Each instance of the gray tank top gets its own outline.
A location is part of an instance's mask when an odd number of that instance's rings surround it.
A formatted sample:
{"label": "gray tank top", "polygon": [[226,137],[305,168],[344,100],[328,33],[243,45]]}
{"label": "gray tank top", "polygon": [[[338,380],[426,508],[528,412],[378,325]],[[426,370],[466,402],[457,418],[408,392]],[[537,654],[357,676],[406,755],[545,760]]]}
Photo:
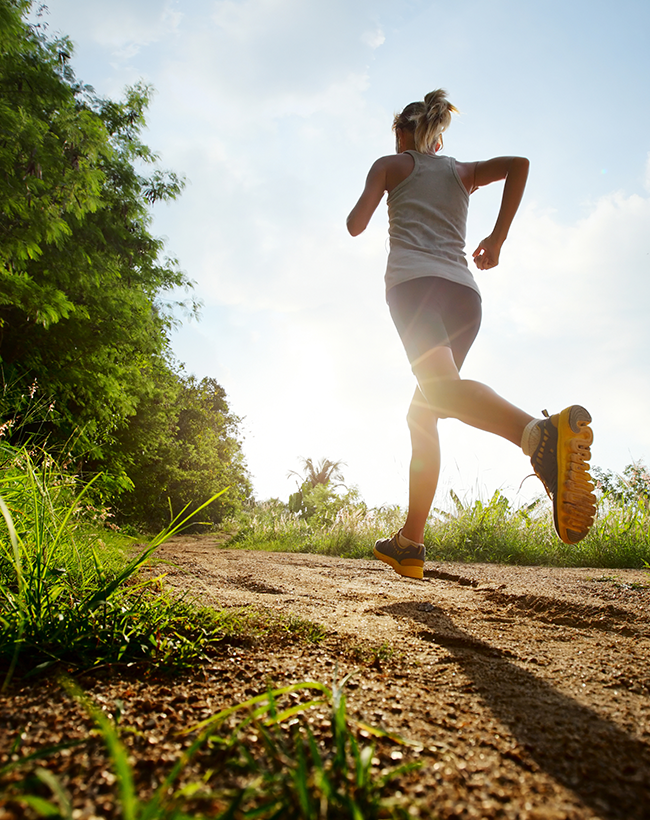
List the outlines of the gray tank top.
{"label": "gray tank top", "polygon": [[464,250],[469,196],[459,176],[454,158],[444,156],[435,156],[408,150],[415,163],[412,173],[392,190],[387,199],[389,222],[390,249],[385,277],[386,291],[402,282],[421,277],[432,276],[444,278],[468,286],[480,294],[479,289],[468,267]]}

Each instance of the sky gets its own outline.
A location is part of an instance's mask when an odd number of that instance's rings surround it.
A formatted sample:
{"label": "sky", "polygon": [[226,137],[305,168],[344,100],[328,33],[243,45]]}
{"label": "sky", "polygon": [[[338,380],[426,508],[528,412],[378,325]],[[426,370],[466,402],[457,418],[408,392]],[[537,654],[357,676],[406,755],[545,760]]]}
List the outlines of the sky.
{"label": "sky", "polygon": [[[456,0],[446,3],[423,0],[47,0],[48,34],[66,33],[75,45],[72,65],[78,77],[105,97],[120,98],[126,86],[142,80],[156,88],[144,140],[160,155],[160,166],[185,175],[188,185],[178,201],[155,206],[152,228],[196,285],[194,295],[203,302],[200,321],[187,321],[172,334],[173,351],[189,373],[215,378],[225,389],[232,409],[242,420],[243,447],[257,499],[289,498],[302,458],[342,460],[345,478],[371,506],[406,503],[409,440],[405,417],[415,383],[386,307],[383,283],[387,252],[385,203],[381,204],[364,235],[351,239],[344,226],[374,159],[393,152],[392,115],[435,88],[444,87],[460,112],[445,135],[445,153],[466,162],[501,155],[524,155],[532,162],[527,190],[496,269],[475,274],[483,295],[483,325],[462,373],[487,384],[534,416],[579,402],[594,416],[593,464],[619,472],[632,460],[650,461],[650,100],[649,3],[645,0]],[[468,501],[501,491],[519,505],[543,491],[524,455],[512,444],[449,419],[440,422],[443,468],[436,504],[443,507],[451,489]],[[471,195],[467,253],[493,228],[502,190],[495,185]]]}

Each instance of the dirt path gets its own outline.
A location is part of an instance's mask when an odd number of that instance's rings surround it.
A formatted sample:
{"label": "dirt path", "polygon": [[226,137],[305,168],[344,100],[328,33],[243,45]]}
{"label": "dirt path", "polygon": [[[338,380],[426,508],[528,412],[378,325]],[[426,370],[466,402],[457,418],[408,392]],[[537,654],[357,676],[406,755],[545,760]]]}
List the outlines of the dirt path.
{"label": "dirt path", "polygon": [[[252,605],[298,615],[321,624],[334,636],[396,650],[389,662],[378,661],[350,685],[349,704],[369,720],[448,753],[425,764],[418,788],[448,817],[609,818],[650,818],[650,576],[647,572],[428,563],[423,582],[403,579],[379,562],[297,554],[261,553],[218,549],[209,539],[184,538],[167,543],[159,555],[168,562],[168,583],[191,591],[206,603],[221,607]],[[283,660],[286,679],[331,679],[337,652],[322,650]],[[345,653],[340,659],[339,675],[354,667]]]}
{"label": "dirt path", "polygon": [[[638,571],[580,570],[428,563],[424,582],[404,580],[380,562],[307,555],[221,550],[217,541],[206,536],[175,538],[161,548],[155,572],[167,572],[166,583],[214,607],[262,607],[322,624],[328,635],[319,644],[264,642],[252,646],[224,644],[223,652],[193,674],[165,681],[112,671],[96,672],[80,681],[93,700],[110,713],[119,714],[123,742],[128,746],[140,795],[152,790],[188,741],[181,732],[224,707],[264,692],[269,680],[277,686],[312,679],[327,683],[357,669],[346,688],[350,714],[421,744],[422,769],[400,782],[421,818],[508,818],[512,820],[645,820],[650,817],[650,573]],[[78,820],[116,819],[114,779],[102,740],[88,735],[93,722],[65,696],[55,679],[25,685],[0,700],[0,765],[18,736],[23,755],[66,739],[83,738],[85,744],[46,762],[72,795]],[[24,820],[26,813],[0,801],[0,820]],[[213,764],[199,756],[193,776],[198,777]],[[380,765],[393,763],[379,747]],[[315,731],[327,715],[313,716]]]}

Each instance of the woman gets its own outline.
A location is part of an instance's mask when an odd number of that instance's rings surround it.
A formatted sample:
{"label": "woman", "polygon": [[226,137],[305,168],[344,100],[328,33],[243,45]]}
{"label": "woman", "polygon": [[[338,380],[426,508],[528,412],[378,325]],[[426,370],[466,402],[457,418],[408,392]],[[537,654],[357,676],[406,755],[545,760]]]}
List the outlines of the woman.
{"label": "woman", "polygon": [[463,162],[437,154],[455,108],[441,89],[427,94],[423,102],[411,103],[394,119],[397,154],[380,158],[371,166],[362,195],[348,217],[346,226],[353,237],[365,230],[384,193],[388,193],[390,249],[386,273],[387,303],[418,383],[407,417],[413,447],[409,476],[409,507],[406,521],[397,534],[376,542],[374,555],[394,568],[400,575],[422,579],[425,555],[424,530],[441,470],[437,420],[450,417],[498,435],[522,447],[552,499],[556,532],[565,543],[574,544],[586,536],[595,515],[595,498],[587,464],[593,438],[588,411],[576,404],[553,416],[537,419],[505,400],[484,384],[460,378],[459,372],[482,321],[480,292],[466,262],[464,250],[469,195],[482,186],[505,180],[501,205],[493,232],[480,242],[472,257],[479,270],[494,268],[525,189],[529,161],[520,157],[500,157],[485,161]]}

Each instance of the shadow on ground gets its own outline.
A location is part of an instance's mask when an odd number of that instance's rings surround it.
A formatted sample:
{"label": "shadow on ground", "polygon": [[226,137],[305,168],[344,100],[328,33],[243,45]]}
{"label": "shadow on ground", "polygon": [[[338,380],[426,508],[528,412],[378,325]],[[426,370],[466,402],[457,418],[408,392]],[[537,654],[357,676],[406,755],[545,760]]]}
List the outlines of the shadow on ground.
{"label": "shadow on ground", "polygon": [[505,725],[539,767],[575,794],[581,801],[606,820],[648,820],[650,816],[650,751],[646,744],[628,734],[614,723],[514,663],[505,652],[478,639],[456,626],[443,610],[433,605],[425,612],[419,610],[421,601],[389,604],[381,609],[394,617],[408,618],[421,627],[418,637],[446,648],[473,683],[478,692],[497,719]]}

